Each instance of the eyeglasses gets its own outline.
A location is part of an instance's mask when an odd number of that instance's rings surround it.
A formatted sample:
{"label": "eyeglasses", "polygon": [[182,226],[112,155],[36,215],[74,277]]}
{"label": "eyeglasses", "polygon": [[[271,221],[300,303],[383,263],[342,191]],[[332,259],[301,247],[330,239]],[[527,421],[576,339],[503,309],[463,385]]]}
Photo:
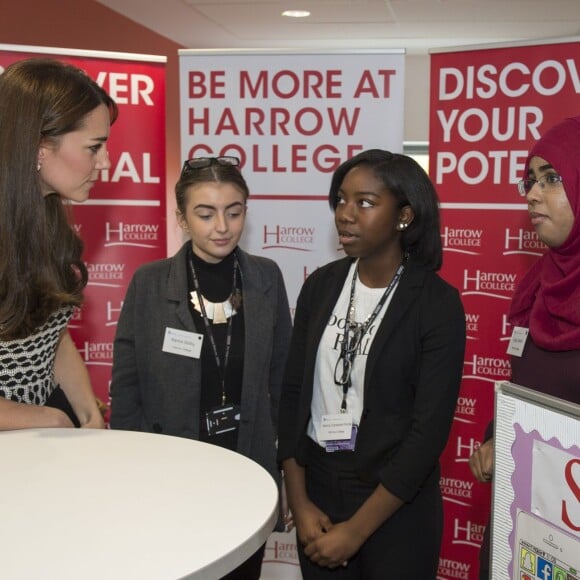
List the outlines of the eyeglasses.
{"label": "eyeglasses", "polygon": [[561,183],[563,182],[563,177],[556,173],[548,173],[537,179],[529,178],[520,180],[518,183],[518,190],[521,196],[525,196],[530,192],[534,185],[539,184],[540,188],[547,191],[554,189]]}
{"label": "eyeglasses", "polygon": [[358,327],[348,339],[347,342],[342,341],[340,355],[336,363],[334,373],[334,380],[335,384],[348,388],[350,384],[353,362],[358,349],[360,345],[363,334],[362,327]]}
{"label": "eyeglasses", "polygon": [[186,160],[183,166],[181,175],[183,175],[191,171],[199,170],[210,166],[214,164],[218,164],[224,166],[231,166],[238,167],[240,164],[240,158],[233,156],[221,156],[219,157],[198,157]]}

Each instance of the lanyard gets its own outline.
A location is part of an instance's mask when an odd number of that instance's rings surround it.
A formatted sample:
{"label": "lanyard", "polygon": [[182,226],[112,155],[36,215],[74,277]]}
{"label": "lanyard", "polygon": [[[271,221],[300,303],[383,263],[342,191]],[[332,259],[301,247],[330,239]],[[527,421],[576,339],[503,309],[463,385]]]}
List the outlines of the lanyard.
{"label": "lanyard", "polygon": [[355,314],[355,287],[358,276],[358,265],[355,269],[352,279],[350,293],[349,303],[340,354],[337,365],[342,358],[343,365],[342,374],[339,381],[336,378],[336,368],[335,371],[335,383],[342,386],[343,395],[340,413],[346,413],[347,409],[347,393],[352,384],[351,376],[353,363],[358,349],[362,341],[363,337],[374,321],[383,307],[386,301],[398,282],[404,270],[406,258],[404,258],[393,277],[374,309],[369,315],[363,323],[357,323],[354,318]]}
{"label": "lanyard", "polygon": [[[221,382],[222,405],[226,404],[226,392],[225,385],[226,371],[229,359],[232,337],[233,311],[228,320],[226,337],[226,341],[223,364],[220,359],[217,348],[211,325],[208,318],[194,265],[192,259],[189,262],[193,280],[194,290],[196,292],[200,306],[201,313],[206,330],[206,334],[209,338]],[[237,257],[234,253],[234,264],[233,273],[232,292],[230,296],[235,292],[238,267],[238,262]]]}

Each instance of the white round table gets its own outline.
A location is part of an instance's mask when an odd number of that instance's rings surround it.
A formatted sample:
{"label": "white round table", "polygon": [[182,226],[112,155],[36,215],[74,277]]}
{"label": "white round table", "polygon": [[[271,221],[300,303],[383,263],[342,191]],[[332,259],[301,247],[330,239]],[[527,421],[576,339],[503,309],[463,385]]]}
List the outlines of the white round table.
{"label": "white round table", "polygon": [[240,564],[265,542],[276,522],[278,494],[274,481],[263,468],[241,455],[210,445],[182,438],[125,431],[66,429],[35,429],[0,433],[0,577],[12,580],[26,579],[85,580],[106,578],[110,580],[218,579]]}

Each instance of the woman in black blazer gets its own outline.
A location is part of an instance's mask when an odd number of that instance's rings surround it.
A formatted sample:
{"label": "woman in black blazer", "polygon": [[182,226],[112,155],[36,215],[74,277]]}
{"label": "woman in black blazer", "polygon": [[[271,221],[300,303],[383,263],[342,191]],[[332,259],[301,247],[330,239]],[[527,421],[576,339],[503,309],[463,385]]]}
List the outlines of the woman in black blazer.
{"label": "woman in black blazer", "polygon": [[368,150],[343,163],[334,174],[329,195],[340,242],[348,257],[320,268],[305,281],[298,300],[291,345],[280,405],[278,458],[285,473],[289,504],[297,529],[301,567],[304,578],[393,579],[427,580],[436,576],[443,522],[438,460],[448,438],[461,378],[465,343],[465,316],[458,292],[435,273],[441,266],[442,256],[437,195],[426,173],[409,157],[380,150]]}

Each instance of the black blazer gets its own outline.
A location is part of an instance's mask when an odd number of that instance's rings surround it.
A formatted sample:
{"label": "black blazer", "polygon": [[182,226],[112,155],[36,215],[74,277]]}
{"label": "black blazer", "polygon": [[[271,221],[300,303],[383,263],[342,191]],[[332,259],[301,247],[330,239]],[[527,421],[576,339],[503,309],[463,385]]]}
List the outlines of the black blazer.
{"label": "black blazer", "polygon": [[[411,501],[426,481],[438,479],[438,461],[447,441],[456,404],[462,373],[465,344],[465,316],[458,292],[435,273],[413,262],[411,257],[372,344],[366,363],[363,410],[358,431],[355,453],[356,469],[363,480],[376,484],[381,483],[392,493],[405,501]],[[323,267],[311,274],[304,284],[298,299],[290,352],[286,368],[280,407],[278,461],[293,457],[301,464],[306,462],[307,425],[309,421],[316,356],[320,339],[345,282],[351,262],[349,257]]]}

